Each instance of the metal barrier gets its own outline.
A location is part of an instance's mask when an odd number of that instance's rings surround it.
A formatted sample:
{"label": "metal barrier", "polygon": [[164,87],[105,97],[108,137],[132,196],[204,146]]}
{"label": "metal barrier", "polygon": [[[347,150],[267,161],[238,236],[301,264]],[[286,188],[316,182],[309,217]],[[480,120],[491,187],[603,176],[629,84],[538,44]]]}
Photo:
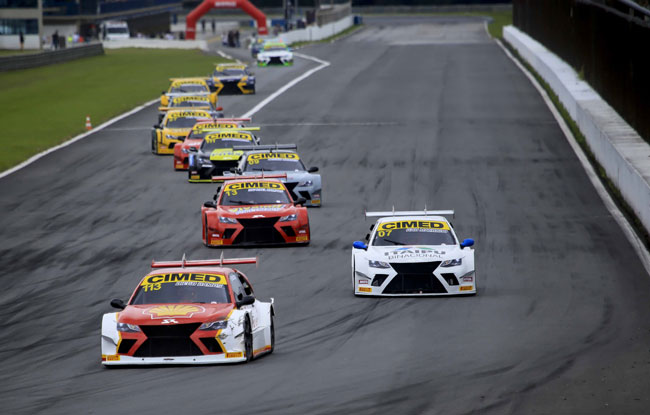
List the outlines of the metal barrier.
{"label": "metal barrier", "polygon": [[513,24],[534,38],[569,64],[646,140],[650,142],[650,117],[647,112],[650,105],[650,56],[647,49],[650,44],[650,11],[628,0],[513,0]]}
{"label": "metal barrier", "polygon": [[41,66],[69,61],[81,58],[105,54],[101,43],[95,43],[82,46],[78,46],[52,51],[48,51],[39,53],[0,57],[0,72],[5,71],[31,68]]}
{"label": "metal barrier", "polygon": [[351,3],[347,3],[343,4],[337,4],[332,7],[322,8],[316,11],[316,22],[318,26],[322,26],[329,23],[333,23],[338,21],[342,19],[351,14]]}

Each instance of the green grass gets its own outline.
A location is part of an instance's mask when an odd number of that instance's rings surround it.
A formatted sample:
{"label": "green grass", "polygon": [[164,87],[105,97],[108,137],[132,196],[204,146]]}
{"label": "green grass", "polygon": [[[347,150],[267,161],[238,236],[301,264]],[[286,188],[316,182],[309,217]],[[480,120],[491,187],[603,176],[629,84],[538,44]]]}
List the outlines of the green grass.
{"label": "green grass", "polygon": [[0,142],[3,150],[0,154],[0,172],[15,165],[35,154],[85,131],[85,117],[90,114],[93,127],[160,95],[160,91],[168,89],[169,77],[192,76],[206,76],[212,71],[214,62],[224,62],[223,58],[207,55],[195,50],[128,49],[106,50],[105,55],[81,59],[70,62],[37,68],[0,73],[0,123],[1,127]]}

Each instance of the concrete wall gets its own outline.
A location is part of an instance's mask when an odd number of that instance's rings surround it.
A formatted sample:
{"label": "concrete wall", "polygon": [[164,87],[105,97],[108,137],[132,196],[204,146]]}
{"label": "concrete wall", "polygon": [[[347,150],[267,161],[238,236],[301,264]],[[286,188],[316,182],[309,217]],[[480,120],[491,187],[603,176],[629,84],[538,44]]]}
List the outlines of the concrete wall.
{"label": "concrete wall", "polygon": [[504,27],[504,38],[537,72],[549,84],[580,129],[595,157],[605,170],[608,177],[620,191],[622,196],[638,217],[647,231],[650,233],[650,145],[639,136],[634,129],[627,124],[614,109],[607,104],[588,84],[580,79],[572,68],[539,43],[513,26]]}
{"label": "concrete wall", "polygon": [[[19,35],[0,35],[0,49],[13,49],[17,50],[20,49]],[[34,49],[38,50],[40,48],[40,44],[38,35],[24,35],[25,39],[24,46],[25,49]]]}
{"label": "concrete wall", "polygon": [[86,45],[51,51],[37,53],[16,55],[12,56],[0,57],[0,72],[4,71],[31,68],[55,63],[59,63],[86,57],[94,56],[104,54],[104,50],[100,43]]}
{"label": "concrete wall", "polygon": [[105,49],[133,48],[146,48],[169,49],[200,49],[206,51],[208,50],[208,45],[206,40],[172,40],[139,38],[131,38],[131,39],[107,41],[102,42]]}
{"label": "concrete wall", "polygon": [[349,15],[335,22],[320,26],[310,26],[304,29],[295,30],[279,34],[278,37],[288,44],[304,41],[315,41],[324,39],[337,34],[345,30],[353,25],[353,16]]}

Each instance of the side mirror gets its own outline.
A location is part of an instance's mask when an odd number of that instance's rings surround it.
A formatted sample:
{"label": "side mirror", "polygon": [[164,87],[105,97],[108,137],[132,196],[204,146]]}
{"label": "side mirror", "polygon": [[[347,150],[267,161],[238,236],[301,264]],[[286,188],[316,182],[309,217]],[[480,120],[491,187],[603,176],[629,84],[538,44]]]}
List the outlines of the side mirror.
{"label": "side mirror", "polygon": [[296,205],[304,205],[302,204],[306,203],[306,199],[303,197],[301,197],[294,201],[295,206]]}
{"label": "side mirror", "polygon": [[123,300],[119,299],[112,299],[110,303],[111,306],[118,309],[125,309],[126,305]]}
{"label": "side mirror", "polygon": [[365,240],[368,241],[369,241],[370,237],[370,236],[369,232],[367,235],[366,233]]}
{"label": "side mirror", "polygon": [[188,151],[191,152],[198,152],[198,149],[195,147],[189,147]]}
{"label": "side mirror", "polygon": [[375,224],[372,224],[369,229],[371,232],[374,228]]}
{"label": "side mirror", "polygon": [[216,111],[223,111],[223,107],[221,106],[220,106],[216,108]]}
{"label": "side mirror", "polygon": [[314,173],[319,171],[319,168],[317,167],[310,167],[308,170],[309,173]]}
{"label": "side mirror", "polygon": [[160,129],[161,127],[161,125],[160,124],[157,124],[153,125],[153,128],[156,129]]}
{"label": "side mirror", "polygon": [[255,297],[251,295],[246,295],[239,299],[239,300],[237,303],[238,307],[244,306],[246,305],[250,305],[254,304],[255,300]]}
{"label": "side mirror", "polygon": [[238,174],[238,168],[236,167],[232,167],[229,169],[229,173],[230,172],[234,174]]}
{"label": "side mirror", "polygon": [[468,238],[464,240],[460,245],[461,248],[470,247],[474,245],[475,241],[472,239],[470,238]]}
{"label": "side mirror", "polygon": [[203,206],[207,208],[216,208],[216,203],[213,201],[207,201],[205,202],[204,202]]}
{"label": "side mirror", "polygon": [[353,248],[358,249],[367,250],[367,245],[361,241],[356,241],[354,242],[353,243]]}

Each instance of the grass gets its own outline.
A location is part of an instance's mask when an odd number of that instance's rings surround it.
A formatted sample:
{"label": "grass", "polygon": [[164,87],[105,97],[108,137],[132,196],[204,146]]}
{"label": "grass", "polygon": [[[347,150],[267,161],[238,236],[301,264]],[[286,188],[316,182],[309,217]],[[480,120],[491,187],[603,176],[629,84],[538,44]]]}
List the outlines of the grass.
{"label": "grass", "polygon": [[301,41],[292,43],[290,47],[295,48],[300,47],[312,44],[322,43],[326,43],[334,41],[340,38],[348,35],[354,32],[363,28],[363,24],[358,25],[353,25],[344,30],[343,31],[329,37],[320,40],[314,41]]}
{"label": "grass", "polygon": [[576,141],[579,145],[597,174],[601,182],[616,204],[626,217],[645,246],[650,250],[650,235],[632,208],[627,202],[616,185],[609,177],[605,169],[597,160],[578,126],[550,86],[525,59],[520,56],[517,50],[513,48],[510,44],[504,41],[503,43],[508,49],[526,68],[535,78],[547,93],[550,99],[566,123]]}
{"label": "grass", "polygon": [[33,155],[85,131],[85,118],[88,114],[95,126],[158,96],[169,86],[168,78],[183,76],[206,76],[212,71],[214,62],[223,62],[223,58],[207,55],[195,50],[133,49],[106,50],[106,55],[86,58],[49,66],[0,73],[0,123],[2,130],[0,141],[3,150],[0,154],[0,171],[8,169]]}

